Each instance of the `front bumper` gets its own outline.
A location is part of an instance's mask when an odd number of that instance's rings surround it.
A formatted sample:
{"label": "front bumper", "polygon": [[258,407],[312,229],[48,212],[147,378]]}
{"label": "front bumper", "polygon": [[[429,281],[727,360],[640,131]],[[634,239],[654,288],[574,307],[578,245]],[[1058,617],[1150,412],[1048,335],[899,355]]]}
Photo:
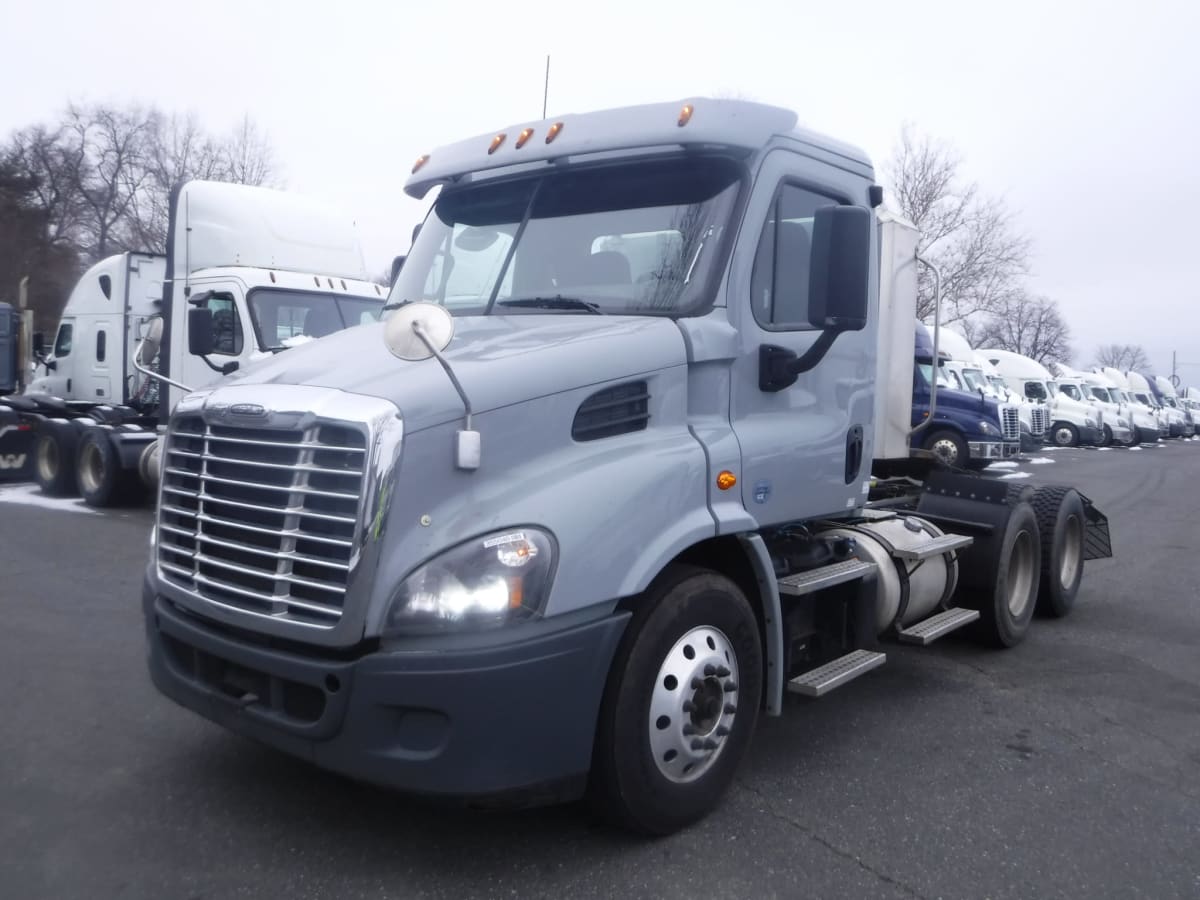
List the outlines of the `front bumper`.
{"label": "front bumper", "polygon": [[1160,434],[1157,427],[1138,426],[1136,429],[1139,442],[1150,443],[1156,442],[1159,438]]}
{"label": "front bumper", "polygon": [[1035,436],[1030,432],[1022,430],[1019,446],[1020,450],[1028,452],[1040,449],[1044,444],[1044,436]]}
{"label": "front bumper", "polygon": [[1079,440],[1080,444],[1085,445],[1099,445],[1102,441],[1102,431],[1097,426],[1078,426]]}
{"label": "front bumper", "polygon": [[1169,436],[1172,438],[1178,438],[1184,436],[1185,427],[1180,423],[1172,423],[1168,426],[1169,430]]}
{"label": "front bumper", "polygon": [[590,766],[597,715],[611,662],[629,615],[624,613],[515,642],[470,649],[427,651],[373,651],[352,659],[324,657],[262,645],[218,628],[177,608],[156,594],[149,571],[142,591],[151,678],[161,692],[183,706],[231,730],[328,769],[356,779],[414,793],[509,805],[572,799],[582,792]]}
{"label": "front bumper", "polygon": [[[1005,452],[1009,445],[999,441],[988,441],[984,442],[968,442],[968,453],[971,460],[998,460],[1006,458],[1013,454]],[[1017,444],[1017,450],[1019,453],[1019,444]]]}
{"label": "front bumper", "polygon": [[1130,428],[1122,426],[1110,426],[1112,433],[1113,442],[1119,444],[1127,444],[1131,442],[1132,436],[1132,432]]}
{"label": "front bumper", "polygon": [[1008,459],[1019,456],[1022,451],[1022,446],[1020,441],[1005,441],[1002,446],[1002,455],[1004,459]]}

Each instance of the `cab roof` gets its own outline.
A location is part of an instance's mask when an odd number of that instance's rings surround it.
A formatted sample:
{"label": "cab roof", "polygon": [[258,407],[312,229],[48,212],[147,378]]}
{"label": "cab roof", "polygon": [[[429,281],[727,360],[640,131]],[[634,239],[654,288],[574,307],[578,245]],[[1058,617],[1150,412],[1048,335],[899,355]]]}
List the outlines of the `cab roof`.
{"label": "cab roof", "polygon": [[656,147],[716,147],[755,151],[763,148],[775,137],[787,137],[836,158],[837,164],[870,178],[874,176],[869,157],[860,149],[798,126],[798,114],[783,108],[749,101],[694,98],[678,101],[631,106],[520,123],[438,148],[419,158],[404,188],[407,194],[420,199],[435,185],[464,181],[472,173],[534,163],[545,163],[573,156]]}

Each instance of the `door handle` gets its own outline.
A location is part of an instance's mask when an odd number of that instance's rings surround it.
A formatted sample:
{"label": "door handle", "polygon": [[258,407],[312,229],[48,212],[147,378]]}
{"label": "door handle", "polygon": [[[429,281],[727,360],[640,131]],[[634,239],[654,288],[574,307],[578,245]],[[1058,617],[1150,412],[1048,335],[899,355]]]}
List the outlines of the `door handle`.
{"label": "door handle", "polygon": [[863,426],[854,424],[848,431],[846,441],[845,474],[845,484],[852,484],[858,477],[863,462]]}

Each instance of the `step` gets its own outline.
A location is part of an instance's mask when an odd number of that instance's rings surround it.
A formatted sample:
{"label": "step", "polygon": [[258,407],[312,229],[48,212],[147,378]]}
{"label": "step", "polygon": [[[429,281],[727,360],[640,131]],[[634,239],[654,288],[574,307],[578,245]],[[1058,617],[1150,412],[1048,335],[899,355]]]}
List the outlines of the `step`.
{"label": "step", "polygon": [[790,680],[788,686],[789,691],[809,697],[817,698],[878,667],[886,661],[886,654],[864,650],[856,650],[815,669],[804,673]]}
{"label": "step", "polygon": [[973,543],[974,538],[970,536],[947,534],[932,540],[925,544],[912,548],[894,548],[892,554],[895,558],[907,561],[919,561],[950,552],[965,548]]}
{"label": "step", "polygon": [[946,634],[981,618],[979,611],[971,609],[951,608],[900,631],[898,637],[901,642],[925,646]]}
{"label": "step", "polygon": [[874,572],[875,568],[874,563],[853,559],[843,561],[778,579],[779,594],[791,596],[801,596],[840,584],[858,579]]}

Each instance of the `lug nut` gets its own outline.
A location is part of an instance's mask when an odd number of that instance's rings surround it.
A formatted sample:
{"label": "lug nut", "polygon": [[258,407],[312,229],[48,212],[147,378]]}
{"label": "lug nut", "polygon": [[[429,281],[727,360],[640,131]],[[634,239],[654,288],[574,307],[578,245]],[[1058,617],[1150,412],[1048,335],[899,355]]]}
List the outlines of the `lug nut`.
{"label": "lug nut", "polygon": [[730,733],[730,729],[726,726],[721,725],[716,728],[715,733],[717,736],[722,737],[726,736]]}
{"label": "lug nut", "polygon": [[731,715],[735,713],[737,708],[734,704],[726,704],[724,708],[724,714]]}
{"label": "lug nut", "polygon": [[722,666],[717,668],[716,673],[717,677],[723,678],[728,677],[731,673],[727,667]]}
{"label": "lug nut", "polygon": [[706,677],[712,677],[718,673],[717,667],[711,664],[707,664],[704,668],[704,673]]}
{"label": "lug nut", "polygon": [[726,693],[729,693],[737,691],[737,687],[736,683],[731,680],[725,682],[723,688]]}

